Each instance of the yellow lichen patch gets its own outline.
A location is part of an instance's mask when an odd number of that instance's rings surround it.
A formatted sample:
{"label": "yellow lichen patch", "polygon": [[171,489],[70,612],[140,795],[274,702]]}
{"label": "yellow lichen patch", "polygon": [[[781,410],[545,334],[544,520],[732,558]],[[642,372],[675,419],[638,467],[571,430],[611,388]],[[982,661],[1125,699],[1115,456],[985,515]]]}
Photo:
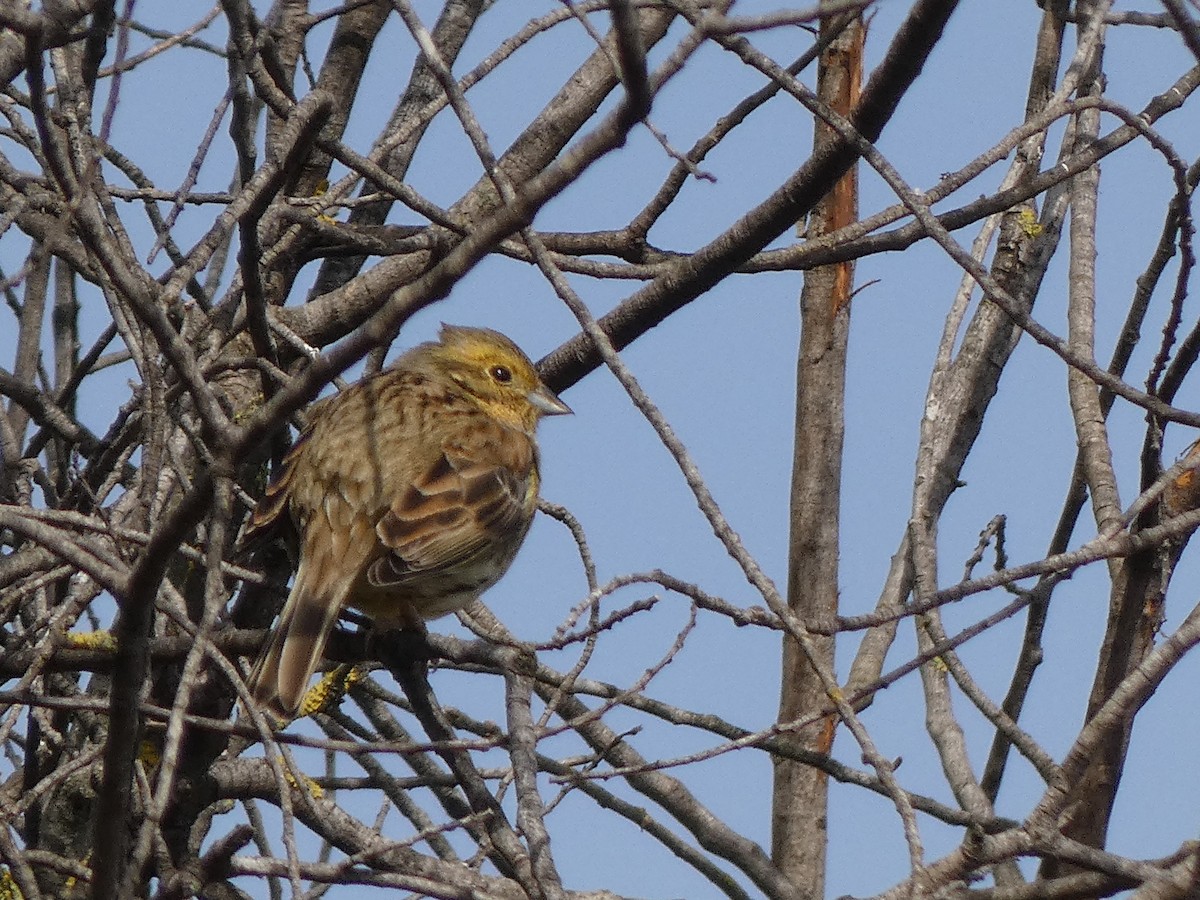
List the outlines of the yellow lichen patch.
{"label": "yellow lichen patch", "polygon": [[5,868],[0,870],[0,900],[24,900],[24,896],[15,882],[9,869]]}
{"label": "yellow lichen patch", "polygon": [[1031,209],[1027,207],[1020,210],[1018,214],[1018,223],[1023,232],[1030,237],[1035,237],[1039,236],[1043,233],[1044,228],[1038,220],[1035,212]]}
{"label": "yellow lichen patch", "polygon": [[149,769],[152,769],[158,765],[161,760],[161,749],[157,742],[149,739],[144,739],[139,746],[138,760]]}
{"label": "yellow lichen patch", "polygon": [[[68,877],[64,883],[65,889],[69,892],[73,892],[78,883],[78,878],[73,875]],[[89,852],[84,858],[83,862],[86,864],[90,864],[91,853]],[[19,892],[14,896],[19,899],[22,895]],[[7,900],[6,897],[0,896],[0,900]]]}
{"label": "yellow lichen patch", "polygon": [[[234,424],[242,425],[261,409],[264,403],[264,396],[260,393],[256,393],[247,401],[243,407],[235,411],[233,417]],[[265,463],[262,468],[265,470],[266,466]]]}
{"label": "yellow lichen patch", "polygon": [[[304,776],[304,787],[307,788],[309,795],[316,799],[322,799],[325,791],[314,779]],[[287,769],[282,757],[279,758],[284,770],[284,777],[293,788],[300,789],[300,785],[297,782],[293,774]]]}
{"label": "yellow lichen patch", "polygon": [[[323,197],[328,190],[329,186],[329,182],[323,179],[318,185],[312,196],[318,198]],[[336,220],[333,216],[326,212],[317,215],[316,218],[320,221],[330,224],[335,224]]]}
{"label": "yellow lichen patch", "polygon": [[67,646],[78,649],[101,650],[114,653],[117,649],[117,641],[110,631],[96,631],[86,633],[70,632],[65,635],[65,641]]}
{"label": "yellow lichen patch", "polygon": [[317,684],[306,692],[297,714],[298,719],[315,713],[324,711],[337,705],[353,685],[363,676],[358,666],[343,664],[326,673]]}

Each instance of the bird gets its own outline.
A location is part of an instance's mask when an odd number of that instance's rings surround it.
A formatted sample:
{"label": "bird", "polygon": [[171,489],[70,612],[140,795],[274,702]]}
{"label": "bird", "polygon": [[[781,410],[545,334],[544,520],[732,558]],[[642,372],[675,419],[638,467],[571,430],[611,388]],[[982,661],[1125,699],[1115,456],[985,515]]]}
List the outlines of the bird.
{"label": "bird", "polygon": [[573,412],[542,380],[532,362],[511,339],[492,329],[443,325],[436,340],[409,349],[391,366],[312,406],[306,428],[285,456],[276,475],[247,521],[241,541],[250,546],[273,537],[284,537],[298,557],[295,576],[282,612],[247,680],[256,705],[285,720],[294,717],[341,611],[349,606],[365,614],[376,631],[402,629],[424,631],[424,623],[463,608],[497,582],[508,569],[527,534],[536,509],[540,483],[536,429],[541,418]]}

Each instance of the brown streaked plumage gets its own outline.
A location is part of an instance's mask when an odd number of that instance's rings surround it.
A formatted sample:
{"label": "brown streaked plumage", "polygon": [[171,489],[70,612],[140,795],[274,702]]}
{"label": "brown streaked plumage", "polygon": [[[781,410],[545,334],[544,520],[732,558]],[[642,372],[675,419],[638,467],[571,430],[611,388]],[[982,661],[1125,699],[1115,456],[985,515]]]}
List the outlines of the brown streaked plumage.
{"label": "brown streaked plumage", "polygon": [[250,677],[251,692],[260,705],[286,717],[295,713],[342,608],[359,608],[380,628],[422,628],[422,622],[460,609],[496,582],[509,567],[532,522],[539,488],[538,456],[534,433],[540,417],[571,412],[541,381],[529,359],[505,336],[487,329],[443,326],[438,340],[407,351],[390,369],[362,381],[314,407],[309,423],[248,522],[243,542],[293,528],[300,554],[295,579],[277,625]]}

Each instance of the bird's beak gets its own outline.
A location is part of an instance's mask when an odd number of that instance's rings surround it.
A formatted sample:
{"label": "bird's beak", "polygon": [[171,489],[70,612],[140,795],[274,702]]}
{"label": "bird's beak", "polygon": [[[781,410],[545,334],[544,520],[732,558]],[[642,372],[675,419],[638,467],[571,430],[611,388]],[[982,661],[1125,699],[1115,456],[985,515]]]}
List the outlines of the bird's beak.
{"label": "bird's beak", "polygon": [[539,386],[527,395],[528,401],[544,415],[555,415],[572,414],[573,410],[567,405],[553,392],[543,384],[539,384]]}

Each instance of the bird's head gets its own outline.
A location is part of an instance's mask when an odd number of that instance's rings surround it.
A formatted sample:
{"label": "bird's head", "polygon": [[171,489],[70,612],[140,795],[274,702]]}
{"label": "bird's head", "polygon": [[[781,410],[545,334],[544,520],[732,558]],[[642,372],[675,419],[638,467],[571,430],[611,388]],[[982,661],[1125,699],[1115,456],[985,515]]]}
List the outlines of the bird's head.
{"label": "bird's head", "polygon": [[544,384],[530,359],[507,337],[491,329],[443,325],[439,334],[439,342],[430,346],[430,352],[435,362],[447,377],[478,402],[494,418],[511,426],[532,433],[540,417],[572,413],[571,409]]}

